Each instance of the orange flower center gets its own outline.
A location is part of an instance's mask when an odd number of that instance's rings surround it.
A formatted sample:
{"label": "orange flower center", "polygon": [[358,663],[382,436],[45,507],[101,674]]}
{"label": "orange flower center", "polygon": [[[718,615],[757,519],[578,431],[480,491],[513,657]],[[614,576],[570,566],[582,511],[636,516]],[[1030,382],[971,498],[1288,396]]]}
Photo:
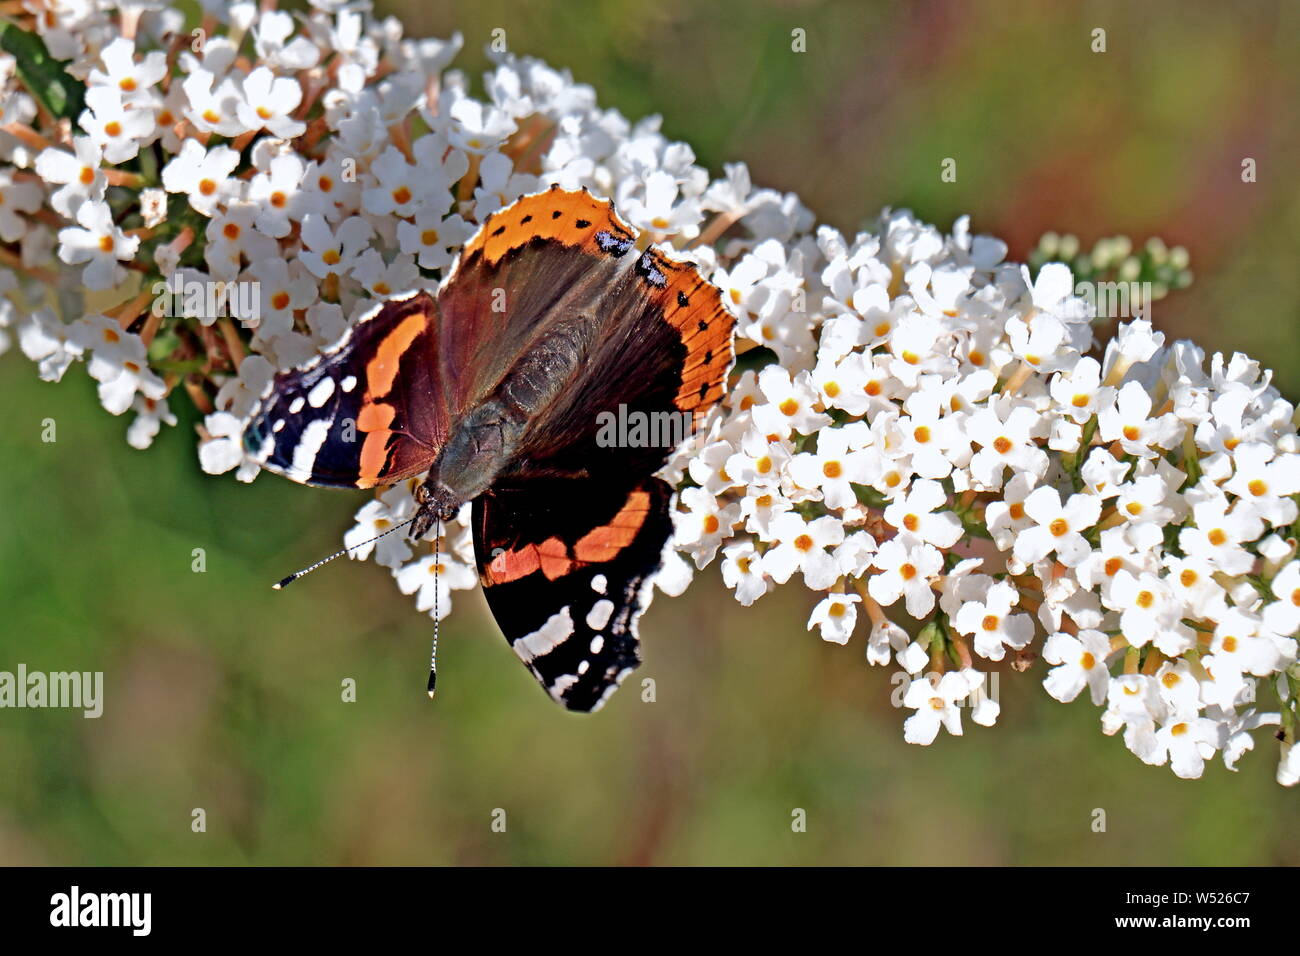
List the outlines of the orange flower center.
{"label": "orange flower center", "polygon": [[1068,533],[1070,529],[1067,521],[1062,518],[1057,518],[1050,523],[1049,528],[1050,533],[1056,537],[1061,537]]}
{"label": "orange flower center", "polygon": [[839,461],[829,461],[823,464],[823,473],[826,478],[836,479],[842,476],[842,467]]}

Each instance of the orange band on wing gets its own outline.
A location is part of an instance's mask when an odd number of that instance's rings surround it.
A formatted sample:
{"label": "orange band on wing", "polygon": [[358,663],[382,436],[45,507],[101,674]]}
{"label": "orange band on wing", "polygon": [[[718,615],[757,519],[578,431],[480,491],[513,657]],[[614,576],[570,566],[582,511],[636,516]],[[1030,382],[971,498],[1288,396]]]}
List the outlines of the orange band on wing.
{"label": "orange band on wing", "polygon": [[383,397],[390,391],[399,369],[402,358],[414,340],[428,325],[428,318],[420,312],[407,317],[382,339],[375,355],[366,365],[366,382],[368,395],[373,398]]}
{"label": "orange band on wing", "polygon": [[625,504],[608,524],[595,528],[577,541],[574,548],[574,555],[580,562],[597,563],[610,561],[624,548],[632,543],[643,524],[649,511],[649,496],[647,492],[640,490],[632,492]]}
{"label": "orange band on wing", "polygon": [[551,536],[539,544],[529,544],[519,549],[498,551],[484,569],[485,584],[489,586],[512,582],[540,570],[548,580],[555,580],[586,564],[609,562],[624,548],[633,542],[645,521],[650,509],[650,495],[642,489],[632,493],[624,505],[608,524],[596,528],[581,537],[571,551],[559,537]]}
{"label": "orange band on wing", "polygon": [[502,550],[496,554],[486,568],[487,584],[494,585],[514,581],[540,570],[548,580],[555,580],[573,570],[574,562],[561,538],[552,536],[538,545],[530,544],[518,550]]}

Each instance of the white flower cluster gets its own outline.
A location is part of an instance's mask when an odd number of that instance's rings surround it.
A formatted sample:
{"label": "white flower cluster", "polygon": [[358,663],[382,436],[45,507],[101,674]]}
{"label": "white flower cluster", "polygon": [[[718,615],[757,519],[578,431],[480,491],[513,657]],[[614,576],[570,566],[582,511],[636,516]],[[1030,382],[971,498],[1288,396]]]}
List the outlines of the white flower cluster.
{"label": "white flower cluster", "polygon": [[[703,568],[720,552],[723,579],[746,607],[799,572],[803,585],[822,595],[808,622],[828,641],[845,644],[856,631],[861,608],[869,619],[866,658],[877,665],[893,661],[913,677],[904,695],[906,739],[929,744],[942,726],[960,735],[962,705],[979,724],[994,723],[999,706],[986,692],[987,664],[1008,658],[1021,670],[1039,654],[1052,666],[1043,684],[1054,698],[1069,702],[1087,688],[1108,734],[1123,730],[1126,745],[1143,760],[1194,778],[1216,752],[1230,769],[1251,743],[1250,728],[1294,720],[1300,564],[1295,558],[1300,456],[1292,405],[1282,399],[1256,364],[1239,355],[1210,361],[1189,342],[1168,345],[1145,319],[1122,324],[1100,362],[1090,356],[1092,310],[1061,263],[1046,264],[1033,280],[997,240],[969,235],[963,219],[949,237],[899,211],[850,242],[829,227],[817,231],[815,249],[765,242],[715,278],[742,320],[743,334],[775,351],[780,363],[744,373],[726,400],[727,412],[679,458],[692,486],[682,491],[678,543]],[[1296,783],[1300,760],[1288,730],[1278,780]],[[885,614],[892,607],[924,626],[914,638]],[[1283,712],[1257,712],[1256,693],[1276,694]]]}
{"label": "white flower cluster", "polygon": [[[242,423],[273,374],[331,346],[374,302],[437,284],[479,221],[515,198],[553,183],[613,198],[627,221],[696,260],[737,314],[742,368],[724,408],[664,469],[681,487],[677,545],[701,569],[721,553],[722,578],[745,606],[796,575],[820,597],[809,622],[828,640],[847,644],[865,610],[868,660],[908,672],[906,739],[928,744],[942,727],[961,733],[960,708],[989,725],[999,710],[984,681],[991,661],[1029,667],[1041,631],[1049,694],[1070,701],[1087,686],[1104,724],[1143,759],[1194,777],[1215,752],[1231,767],[1261,724],[1283,724],[1282,783],[1300,779],[1295,733],[1300,565],[1294,558],[1300,460],[1292,409],[1248,359],[1205,359],[1190,343],[1166,344],[1143,320],[1124,325],[1100,362],[1092,358],[1092,314],[1064,264],[1046,264],[1033,280],[996,239],[970,236],[964,218],[949,237],[899,211],[851,241],[816,223],[795,195],[753,188],[743,164],[712,181],[687,145],[666,140],[655,117],[634,124],[597,104],[594,91],[541,62],[497,53],[481,99],[450,65],[462,40],[407,40],[397,20],[373,18],[366,4],[319,0],[296,18],[265,4],[205,1],[201,32],[160,3],[87,1],[30,6],[29,25],[84,88],[84,111],[60,120],[21,81],[21,64],[0,53],[0,351],[9,326],[47,381],[84,358],[109,412],[136,411],[127,439],[143,449],[173,416],[168,400],[183,393],[205,414],[198,456],[206,472],[256,476],[241,447]],[[395,534],[352,552],[384,563],[421,610],[450,611],[451,591],[474,586],[472,547],[465,515],[447,525],[439,557]],[[156,313],[153,283],[178,275],[201,286],[257,283],[257,302],[231,299],[227,316],[187,305],[179,322]],[[410,483],[388,489],[362,508],[344,542],[351,548],[413,514]],[[690,582],[690,564],[673,560],[659,584],[673,594]],[[913,636],[884,613],[891,606],[920,623]],[[1276,695],[1277,711],[1255,711],[1256,692]]]}

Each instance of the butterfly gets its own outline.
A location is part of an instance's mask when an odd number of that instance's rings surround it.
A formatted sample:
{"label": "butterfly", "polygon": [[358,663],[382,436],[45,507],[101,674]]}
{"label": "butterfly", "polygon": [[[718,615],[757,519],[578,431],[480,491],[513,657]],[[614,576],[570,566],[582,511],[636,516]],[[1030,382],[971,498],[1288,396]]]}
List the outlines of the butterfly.
{"label": "butterfly", "polygon": [[476,567],[490,610],[509,643],[551,697],[573,711],[596,711],[640,661],[637,627],[671,539],[673,489],[656,474],[680,440],[679,429],[652,426],[678,420],[696,430],[723,394],[734,359],[734,318],[696,266],[659,247],[638,248],[638,232],[619,217],[612,203],[583,192],[553,188],[520,199],[485,219],[435,293],[421,291],[385,302],[364,316],[337,345],[304,366],[276,374],[245,428],[245,448],[266,469],[307,485],[368,489],[418,477],[414,539],[470,502]]}

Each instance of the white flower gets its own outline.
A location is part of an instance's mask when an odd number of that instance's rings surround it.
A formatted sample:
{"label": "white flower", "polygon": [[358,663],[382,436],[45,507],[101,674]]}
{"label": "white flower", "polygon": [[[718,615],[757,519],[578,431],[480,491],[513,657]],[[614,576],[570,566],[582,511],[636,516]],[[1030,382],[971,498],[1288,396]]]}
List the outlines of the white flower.
{"label": "white flower", "polygon": [[994,406],[977,410],[965,425],[965,434],[981,447],[970,460],[969,467],[973,477],[981,488],[996,489],[1002,487],[1004,470],[1010,468],[1012,475],[1027,474],[1040,479],[1048,468],[1048,456],[1034,443],[1032,438],[1041,436],[1042,417],[1033,408],[1023,405],[1014,405],[1001,414]]}
{"label": "white flower", "polygon": [[332,230],[324,218],[316,215],[309,215],[303,218],[301,232],[304,248],[299,254],[299,259],[316,278],[323,279],[330,275],[342,276],[350,272],[355,266],[358,258],[369,242],[373,234],[371,227],[362,217],[354,216],[343,221],[336,230]]}
{"label": "white flower", "polygon": [[1258,539],[1263,533],[1263,522],[1247,501],[1241,500],[1231,507],[1225,497],[1217,496],[1194,505],[1191,513],[1195,527],[1184,527],[1179,533],[1179,544],[1187,555],[1200,558],[1216,568],[1228,574],[1241,574],[1249,572],[1254,563],[1254,557],[1242,546]]}
{"label": "white flower", "polygon": [[209,474],[221,474],[236,468],[240,469],[237,477],[245,481],[251,481],[258,471],[257,463],[250,463],[246,458],[242,444],[243,422],[229,413],[220,411],[205,416],[204,429],[210,437],[199,445],[199,457],[201,468]]}
{"label": "white flower", "polygon": [[290,116],[302,99],[302,89],[296,80],[286,77],[276,77],[269,68],[262,66],[252,71],[244,81],[242,87],[243,97],[235,102],[236,116],[246,130],[256,130],[264,128],[281,139],[291,139],[300,135],[306,130],[306,124]]}
{"label": "white flower", "polygon": [[155,129],[155,117],[151,110],[124,105],[121,92],[109,86],[90,86],[85,95],[86,108],[78,119],[78,124],[103,152],[104,159],[111,164],[123,163],[137,156],[142,141],[152,136]]}
{"label": "white flower", "polygon": [[162,169],[162,182],[165,190],[174,193],[185,193],[192,208],[205,216],[211,216],[217,205],[229,198],[237,187],[230,177],[239,162],[239,154],[227,146],[217,146],[208,151],[197,140],[189,139],[183,143],[181,152]]}
{"label": "white flower", "polygon": [[88,201],[101,202],[108,182],[100,167],[103,156],[102,151],[89,136],[73,137],[73,153],[55,148],[47,148],[38,155],[35,168],[38,175],[48,183],[63,186],[52,194],[50,204],[55,211],[68,218],[74,218],[81,204]]}
{"label": "white flower", "polygon": [[[1202,717],[1174,715],[1155,733],[1158,754],[1167,753],[1171,768],[1177,776],[1186,779],[1199,778],[1203,773],[1205,760],[1217,750],[1218,732],[1213,721]],[[1165,762],[1162,755],[1158,762]]]}
{"label": "white flower", "polygon": [[829,588],[839,575],[837,566],[832,556],[824,549],[842,544],[844,537],[843,525],[834,517],[824,516],[809,522],[798,514],[788,513],[773,518],[771,529],[772,538],[779,543],[763,555],[763,571],[779,584],[787,582],[796,570],[802,572],[804,584],[811,590],[819,591]]}
{"label": "white flower", "polygon": [[127,431],[127,441],[133,448],[144,449],[149,447],[160,430],[162,424],[175,425],[177,421],[165,398],[154,399],[138,393],[133,401],[132,408],[137,414]]}
{"label": "white flower", "polygon": [[448,114],[452,122],[447,132],[453,144],[469,153],[484,154],[499,147],[517,128],[513,119],[506,113],[472,99],[460,98],[453,103]]}
{"label": "white flower", "polygon": [[132,40],[118,36],[99,52],[107,72],[96,69],[90,71],[88,78],[92,84],[114,87],[127,103],[147,102],[149,90],[160,81],[167,72],[166,54],[161,51],[149,52],[138,64],[135,59],[135,45]]}
{"label": "white flower", "polygon": [[872,563],[880,572],[869,578],[868,589],[872,598],[882,605],[889,606],[905,595],[905,605],[909,615],[919,620],[928,615],[933,608],[936,599],[930,581],[943,570],[943,555],[933,546],[906,535],[902,535],[881,544]]}
{"label": "white flower", "polygon": [[789,437],[792,431],[804,434],[811,434],[828,425],[832,419],[814,410],[818,396],[807,372],[801,372],[792,378],[787,370],[777,365],[769,365],[760,372],[758,382],[767,404],[753,407],[754,423],[766,434],[773,434],[781,438]]}
{"label": "white flower", "polygon": [[933,742],[941,726],[954,736],[962,735],[961,715],[958,702],[963,700],[971,693],[968,681],[961,674],[949,672],[941,676],[935,675],[917,678],[910,683],[903,699],[903,705],[917,711],[904,722],[904,739],[909,743],[928,745]]}
{"label": "white flower", "polygon": [[761,557],[751,540],[743,539],[723,548],[723,559],[721,563],[721,573],[725,585],[734,590],[736,599],[742,606],[749,607],[772,588],[772,582],[763,571]]}
{"label": "white flower", "polygon": [[857,498],[851,483],[865,484],[870,480],[874,458],[869,452],[851,449],[856,441],[870,440],[870,431],[863,426],[859,432],[849,428],[824,428],[818,433],[817,452],[797,454],[788,464],[788,473],[802,488],[819,490],[826,507],[830,509],[844,509],[857,504]]}
{"label": "white flower", "polygon": [[1297,519],[1297,504],[1293,497],[1300,492],[1300,454],[1286,454],[1275,457],[1274,449],[1266,443],[1252,443],[1239,445],[1233,452],[1234,474],[1223,486],[1225,490],[1249,502],[1253,510],[1275,527],[1292,525]]}
{"label": "white flower", "polygon": [[1035,522],[1035,526],[1025,529],[1015,539],[1014,552],[1017,559],[1029,565],[1055,552],[1059,560],[1068,567],[1078,566],[1091,552],[1091,547],[1081,533],[1096,524],[1101,512],[1101,501],[1092,495],[1074,494],[1063,505],[1059,491],[1050,487],[1036,488],[1024,501],[1025,514]]}
{"label": "white flower", "polygon": [[1072,702],[1086,686],[1089,690],[1093,704],[1099,705],[1106,701],[1110,678],[1105,661],[1110,652],[1110,641],[1103,632],[1083,628],[1075,636],[1065,632],[1056,632],[1047,639],[1043,651],[1044,661],[1055,665],[1043,682],[1043,686],[1052,697],[1062,702]]}
{"label": "white flower", "polygon": [[473,567],[458,561],[444,552],[436,559],[432,553],[395,571],[394,575],[399,589],[403,594],[416,594],[416,610],[433,612],[436,603],[436,613],[439,620],[445,619],[451,612],[451,591],[471,588],[479,582]]}
{"label": "white flower", "polygon": [[819,627],[823,639],[829,642],[843,645],[847,643],[856,625],[857,617],[857,605],[861,600],[860,594],[830,593],[814,609],[808,621],[808,629]]}
{"label": "white flower", "polygon": [[1101,385],[1101,367],[1095,358],[1083,357],[1070,369],[1063,370],[1052,379],[1050,392],[1059,409],[1079,424],[1084,424],[1101,408],[1110,406],[1115,392],[1114,388]]}
{"label": "white flower", "polygon": [[140,243],[139,238],[128,236],[114,224],[111,212],[106,203],[86,202],[78,208],[76,218],[79,227],[68,227],[59,231],[59,259],[70,265],[88,264],[82,273],[82,280],[88,289],[107,289],[115,286],[122,271],[117,264],[119,260],[126,261],[134,257]]}
{"label": "white flower", "polygon": [[382,493],[379,497],[366,503],[355,515],[356,524],[344,534],[343,542],[349,557],[355,560],[365,560],[374,551],[376,563],[396,571],[412,557],[412,550],[409,537],[399,532],[384,534],[414,516],[415,502],[406,484],[399,484]]}
{"label": "white flower", "polygon": [[920,478],[912,484],[910,490],[887,506],[884,511],[884,520],[899,530],[908,533],[917,539],[940,548],[950,548],[963,534],[962,523],[954,512],[940,509],[949,507],[948,496],[939,482]]}
{"label": "white flower", "polygon": [[1120,389],[1114,405],[1100,410],[1098,433],[1104,442],[1120,442],[1125,453],[1141,458],[1154,458],[1157,454],[1155,448],[1170,449],[1181,441],[1185,426],[1173,413],[1149,417],[1153,406],[1152,398],[1139,382],[1130,381]]}
{"label": "white flower", "polygon": [[1027,614],[1011,614],[1011,608],[1019,602],[1019,596],[1014,586],[1006,582],[997,582],[990,587],[983,601],[969,601],[962,606],[952,621],[959,633],[973,635],[976,653],[990,660],[998,661],[1004,657],[1006,646],[1018,649],[1025,647],[1034,635],[1034,622]]}
{"label": "white flower", "polygon": [[739,504],[723,504],[715,495],[702,488],[687,488],[680,493],[679,500],[688,510],[674,514],[676,545],[692,552],[697,568],[702,568],[712,561],[725,536],[729,535],[733,527],[739,521]]}

